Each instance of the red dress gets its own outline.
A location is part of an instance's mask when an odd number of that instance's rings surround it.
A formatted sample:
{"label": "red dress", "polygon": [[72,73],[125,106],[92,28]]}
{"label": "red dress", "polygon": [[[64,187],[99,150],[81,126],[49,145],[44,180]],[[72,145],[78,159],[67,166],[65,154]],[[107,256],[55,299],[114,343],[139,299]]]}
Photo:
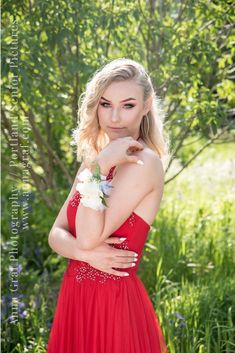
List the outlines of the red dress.
{"label": "red dress", "polygon": [[[125,268],[124,272],[129,272],[129,276],[123,277],[110,274],[97,270],[85,262],[70,259],[62,281],[48,343],[47,353],[167,353],[167,348],[153,305],[142,282],[136,274],[144,246],[150,227],[140,216],[133,212],[128,218],[112,235],[128,237],[122,244],[112,244],[116,248],[126,249],[139,253],[135,268]],[[68,204],[67,215],[70,231],[76,238],[75,223],[75,217],[80,198],[80,194],[76,191]],[[111,179],[115,166],[110,169],[107,179]]]}

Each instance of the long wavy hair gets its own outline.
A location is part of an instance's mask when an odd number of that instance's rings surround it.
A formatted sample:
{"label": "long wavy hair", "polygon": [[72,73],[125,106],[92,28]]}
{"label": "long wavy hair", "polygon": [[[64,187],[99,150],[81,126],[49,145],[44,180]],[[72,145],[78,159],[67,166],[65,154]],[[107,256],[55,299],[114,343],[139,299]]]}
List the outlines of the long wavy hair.
{"label": "long wavy hair", "polygon": [[153,99],[151,110],[143,117],[140,126],[139,136],[161,159],[165,168],[169,158],[169,140],[164,129],[163,130],[165,115],[162,105],[162,101],[155,93],[151,79],[141,64],[133,60],[125,58],[119,58],[109,62],[94,73],[90,80],[87,82],[85,91],[80,95],[78,105],[78,118],[77,127],[72,130],[72,140],[71,145],[76,145],[76,153],[78,162],[84,161],[89,166],[97,155],[110,141],[108,136],[100,127],[98,120],[97,110],[100,98],[105,90],[112,82],[117,81],[134,80],[138,85],[142,87],[144,95],[144,104],[151,95]]}

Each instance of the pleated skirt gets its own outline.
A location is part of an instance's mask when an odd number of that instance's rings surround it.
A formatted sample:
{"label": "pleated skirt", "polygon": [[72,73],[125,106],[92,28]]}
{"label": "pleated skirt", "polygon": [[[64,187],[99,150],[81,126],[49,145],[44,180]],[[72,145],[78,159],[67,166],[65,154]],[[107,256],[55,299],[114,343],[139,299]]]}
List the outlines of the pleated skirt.
{"label": "pleated skirt", "polygon": [[156,313],[143,283],[136,274],[122,278],[118,281],[110,280],[102,284],[86,279],[79,283],[74,276],[70,276],[65,273],[61,284],[48,343],[47,348],[47,353],[167,353],[167,348]]}

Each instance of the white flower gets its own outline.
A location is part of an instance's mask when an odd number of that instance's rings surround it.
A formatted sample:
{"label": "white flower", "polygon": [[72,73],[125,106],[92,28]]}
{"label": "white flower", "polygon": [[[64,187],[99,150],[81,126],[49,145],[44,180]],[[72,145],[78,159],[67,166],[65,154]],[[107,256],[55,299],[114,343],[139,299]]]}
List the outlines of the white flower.
{"label": "white flower", "polygon": [[80,194],[90,198],[94,197],[96,198],[102,196],[102,192],[100,189],[99,184],[98,182],[94,180],[95,181],[85,181],[81,183],[77,183],[76,190],[80,192]]}
{"label": "white flower", "polygon": [[81,203],[86,207],[87,207],[97,210],[104,210],[106,207],[102,204],[102,200],[99,198],[94,198],[85,197],[81,198]]}
{"label": "white flower", "polygon": [[93,174],[91,172],[88,168],[85,168],[78,176],[77,178],[81,181],[85,182],[86,181],[87,181],[91,178]]}
{"label": "white flower", "polygon": [[[104,196],[100,181],[101,180],[93,179],[93,175],[89,168],[85,168],[77,177],[80,182],[78,182],[76,186],[76,190],[80,193],[81,197],[81,203],[86,207],[88,207],[97,210],[103,210],[107,207],[103,204],[102,199]],[[107,187],[105,188],[103,189],[107,189]]]}

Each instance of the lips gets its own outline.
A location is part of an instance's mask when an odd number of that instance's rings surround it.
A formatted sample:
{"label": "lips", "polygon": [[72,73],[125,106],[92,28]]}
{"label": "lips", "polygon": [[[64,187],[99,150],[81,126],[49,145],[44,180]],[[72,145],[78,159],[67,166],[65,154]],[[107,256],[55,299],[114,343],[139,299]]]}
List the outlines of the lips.
{"label": "lips", "polygon": [[124,128],[111,127],[109,127],[109,128],[117,130],[120,130]]}

